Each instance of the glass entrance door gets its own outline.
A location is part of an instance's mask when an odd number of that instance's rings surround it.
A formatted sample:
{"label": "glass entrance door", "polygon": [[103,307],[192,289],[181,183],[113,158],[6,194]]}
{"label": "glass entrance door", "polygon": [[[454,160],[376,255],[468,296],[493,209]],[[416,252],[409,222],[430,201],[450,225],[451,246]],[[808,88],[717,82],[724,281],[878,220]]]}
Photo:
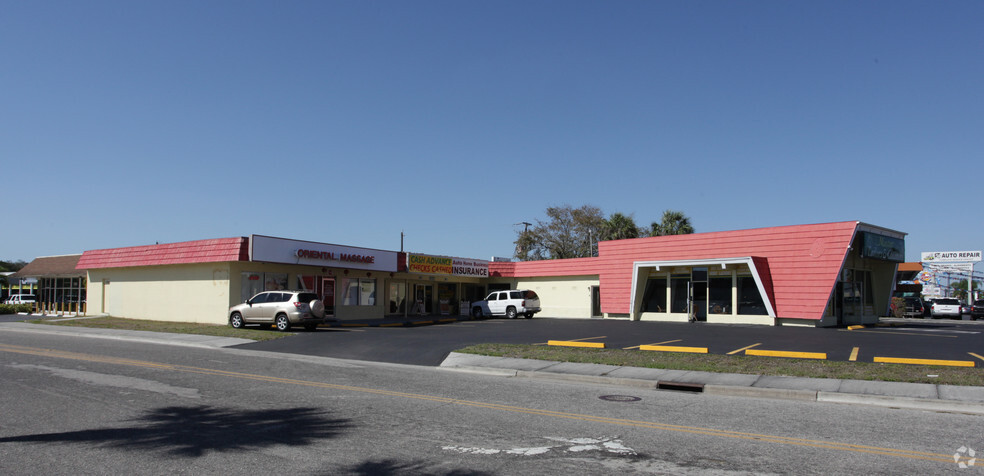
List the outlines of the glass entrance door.
{"label": "glass entrance door", "polygon": [[335,282],[334,278],[322,278],[322,293],[326,317],[334,317],[335,313]]}
{"label": "glass entrance door", "polygon": [[430,315],[433,311],[433,285],[428,285],[416,284],[414,287],[414,305],[412,314],[425,315]]}

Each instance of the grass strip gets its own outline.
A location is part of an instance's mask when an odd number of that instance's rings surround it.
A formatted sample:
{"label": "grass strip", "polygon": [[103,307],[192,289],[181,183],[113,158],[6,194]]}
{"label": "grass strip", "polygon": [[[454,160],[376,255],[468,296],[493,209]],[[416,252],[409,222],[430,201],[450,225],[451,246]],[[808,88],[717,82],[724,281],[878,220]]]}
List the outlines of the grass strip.
{"label": "grass strip", "polygon": [[974,368],[922,365],[907,365],[880,363],[791,359],[736,355],[702,354],[671,352],[643,352],[634,350],[569,348],[512,344],[478,344],[461,349],[456,352],[502,357],[649,368],[776,376],[843,379],[973,386],[984,386],[984,371]]}
{"label": "grass strip", "polygon": [[43,319],[27,321],[33,324],[42,324],[62,326],[100,328],[188,334],[203,335],[249,339],[257,341],[280,339],[295,334],[290,332],[285,333],[274,331],[270,326],[235,329],[226,325],[180,322],[153,321],[112,317],[98,317],[96,318],[58,319]]}

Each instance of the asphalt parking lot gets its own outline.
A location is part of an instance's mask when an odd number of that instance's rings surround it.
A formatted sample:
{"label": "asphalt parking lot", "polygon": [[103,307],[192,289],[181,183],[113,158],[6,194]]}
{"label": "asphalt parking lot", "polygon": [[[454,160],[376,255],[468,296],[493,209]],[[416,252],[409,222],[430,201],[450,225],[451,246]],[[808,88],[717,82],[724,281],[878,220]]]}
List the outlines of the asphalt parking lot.
{"label": "asphalt parking lot", "polygon": [[432,366],[437,365],[452,351],[478,343],[501,343],[546,345],[551,341],[568,345],[590,345],[650,352],[641,346],[655,345],[663,351],[702,351],[714,354],[753,354],[785,357],[867,362],[918,363],[984,367],[984,321],[885,319],[882,325],[857,329],[784,327],[695,323],[640,322],[620,320],[535,318],[514,320],[496,319],[454,322],[428,326],[394,327],[321,328],[314,332],[303,332],[291,338],[245,344],[239,347],[248,349],[350,359]]}

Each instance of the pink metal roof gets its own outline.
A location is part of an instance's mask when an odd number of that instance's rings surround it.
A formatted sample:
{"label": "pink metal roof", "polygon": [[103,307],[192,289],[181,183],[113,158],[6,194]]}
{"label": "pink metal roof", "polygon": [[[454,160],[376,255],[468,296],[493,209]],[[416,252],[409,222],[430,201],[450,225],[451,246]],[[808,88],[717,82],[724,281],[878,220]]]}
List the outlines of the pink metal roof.
{"label": "pink metal roof", "polygon": [[599,257],[568,260],[555,260],[550,264],[533,264],[545,262],[490,263],[490,274],[512,277],[536,277],[597,274],[600,280],[602,311],[608,313],[629,313],[633,267],[635,262],[698,260],[704,259],[750,257],[754,259],[767,294],[779,317],[820,319],[822,315],[858,225],[856,221],[790,226],[599,242]]}
{"label": "pink metal roof", "polygon": [[248,261],[248,239],[244,237],[213,239],[174,243],[99,250],[85,251],[79,261],[76,269],[91,269],[201,263],[210,262]]}

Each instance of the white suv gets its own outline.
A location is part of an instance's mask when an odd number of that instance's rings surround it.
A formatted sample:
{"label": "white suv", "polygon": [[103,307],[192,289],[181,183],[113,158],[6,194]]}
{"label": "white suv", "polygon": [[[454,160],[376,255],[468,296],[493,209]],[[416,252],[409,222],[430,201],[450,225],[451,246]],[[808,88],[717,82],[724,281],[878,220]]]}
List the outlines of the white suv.
{"label": "white suv", "polygon": [[961,308],[960,303],[957,299],[949,298],[942,299],[938,299],[934,301],[931,307],[931,313],[933,318],[942,317],[944,316],[959,319],[961,318]]}
{"label": "white suv", "polygon": [[535,292],[530,290],[508,290],[506,291],[496,291],[489,294],[485,300],[472,303],[472,317],[479,318],[486,316],[504,316],[513,319],[522,314],[528,319],[541,310],[539,298]]}
{"label": "white suv", "polygon": [[274,323],[279,331],[288,331],[293,324],[299,324],[309,331],[315,330],[317,326],[325,321],[325,308],[323,303],[316,293],[297,291],[266,291],[255,295],[244,303],[231,307],[229,311],[229,324],[234,328],[241,328],[248,324],[257,323],[269,325]]}

